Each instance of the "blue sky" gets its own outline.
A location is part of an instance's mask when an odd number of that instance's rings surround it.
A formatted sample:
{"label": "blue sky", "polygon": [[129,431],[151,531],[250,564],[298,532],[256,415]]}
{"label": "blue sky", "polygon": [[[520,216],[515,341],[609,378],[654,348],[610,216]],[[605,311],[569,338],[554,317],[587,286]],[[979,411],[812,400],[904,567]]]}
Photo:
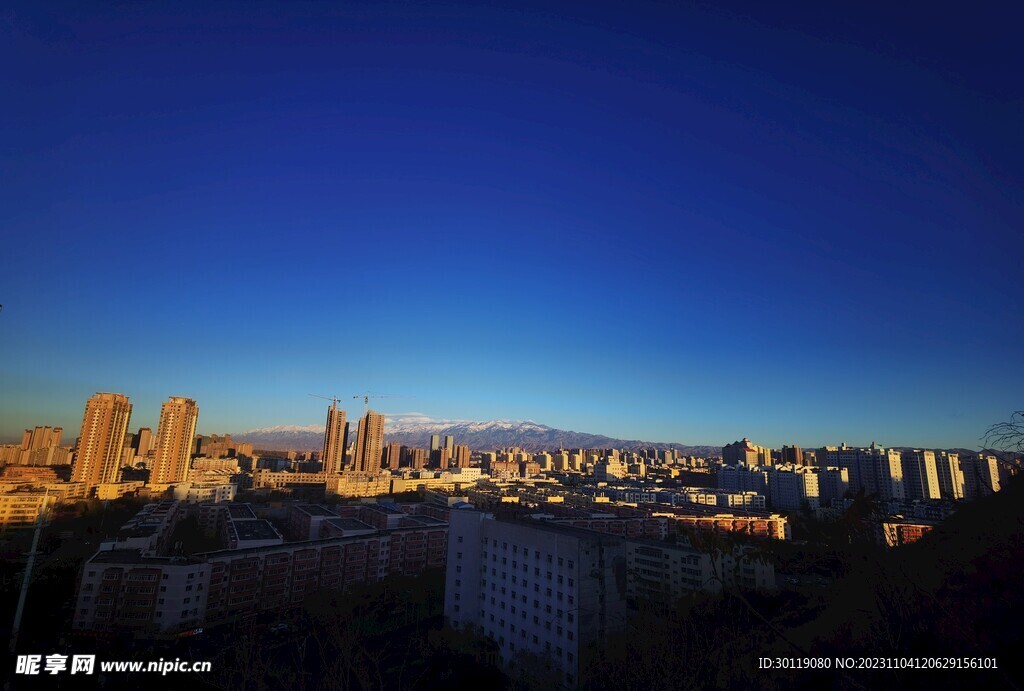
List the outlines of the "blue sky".
{"label": "blue sky", "polygon": [[894,445],[974,446],[986,427],[1024,406],[1021,303],[1024,139],[1017,8],[972,8],[970,15],[871,4],[640,4],[346,3],[18,3],[2,20],[0,141],[0,438],[36,424],[61,424],[75,436],[85,400],[96,390],[126,392],[135,404],[132,426],[155,425],[161,401],[174,394],[197,398],[204,434],[321,421],[324,407],[306,393],[350,395],[368,390],[405,395],[378,408],[455,419],[532,419],[555,427],[656,441],[723,443],[744,436],[764,444],[879,443]]}

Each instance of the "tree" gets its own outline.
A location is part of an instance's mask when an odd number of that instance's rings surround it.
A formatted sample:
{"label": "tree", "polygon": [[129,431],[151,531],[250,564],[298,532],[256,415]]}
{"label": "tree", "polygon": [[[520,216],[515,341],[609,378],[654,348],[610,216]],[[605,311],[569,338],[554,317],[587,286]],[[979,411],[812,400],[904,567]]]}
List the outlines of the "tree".
{"label": "tree", "polygon": [[1019,410],[1012,413],[1010,420],[992,425],[986,432],[982,439],[986,446],[1005,453],[1024,453],[1024,411]]}

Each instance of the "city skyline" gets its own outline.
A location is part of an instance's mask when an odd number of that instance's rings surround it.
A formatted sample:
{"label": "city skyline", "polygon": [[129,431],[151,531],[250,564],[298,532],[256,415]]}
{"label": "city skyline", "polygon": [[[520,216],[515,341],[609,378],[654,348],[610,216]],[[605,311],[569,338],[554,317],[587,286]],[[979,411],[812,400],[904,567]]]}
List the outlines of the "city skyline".
{"label": "city skyline", "polygon": [[[451,436],[440,437],[434,430],[447,430],[460,425],[478,426],[500,423],[546,427],[558,432],[609,437],[611,441],[639,442],[663,445],[728,447],[741,441],[762,444],[764,448],[783,451],[791,444],[811,450],[829,446],[846,445],[852,448],[861,448],[876,444],[883,448],[932,449],[948,449],[959,448],[980,450],[984,447],[981,436],[975,444],[953,444],[943,445],[914,441],[900,442],[888,441],[874,435],[868,440],[846,436],[810,442],[792,437],[782,432],[776,437],[750,439],[750,435],[743,433],[736,434],[731,442],[727,440],[636,439],[618,436],[599,430],[571,430],[559,428],[532,419],[518,420],[503,418],[488,420],[448,419],[432,418],[420,412],[391,413],[371,410],[371,414],[383,424],[383,439],[375,438],[369,445],[385,448],[384,442],[394,430],[387,429],[396,424],[403,433],[421,426],[423,433],[430,433],[430,441],[422,446],[433,449],[435,441],[449,445],[455,443]],[[186,403],[193,408],[192,420],[184,425],[192,430],[192,435],[229,434],[242,438],[249,434],[271,432],[303,432],[320,437],[309,449],[325,450],[328,445],[340,456],[342,449],[339,443],[343,437],[348,439],[348,445],[354,448],[360,446],[359,428],[366,418],[365,414],[358,419],[356,429],[349,435],[349,426],[346,422],[347,410],[334,403],[327,407],[327,423],[285,424],[241,430],[206,429],[197,423],[198,415],[197,400],[180,396],[171,396],[169,401],[161,403],[161,418],[169,403]],[[43,425],[26,425],[18,434],[0,435],[0,444],[11,444],[28,439],[33,430],[39,430]],[[129,401],[129,410],[135,411],[139,404],[129,395],[98,391],[87,403],[87,419],[89,402],[98,397],[119,396]],[[152,431],[152,427],[140,422],[138,416],[133,416],[126,432],[132,433],[141,429]],[[74,446],[75,436],[63,440],[64,446]],[[51,425],[60,435],[61,425]],[[175,467],[182,463],[178,460]]]}
{"label": "city skyline", "polygon": [[852,6],[839,19],[826,8],[658,6],[585,8],[310,4],[230,12],[204,6],[81,7],[71,11],[24,2],[4,20],[14,57],[0,76],[13,104],[0,115],[8,139],[0,197],[6,271],[0,277],[0,437],[11,438],[38,424],[79,427],[82,402],[97,391],[124,391],[137,405],[133,418],[156,429],[161,400],[180,393],[201,402],[204,433],[318,422],[324,414],[306,395],[336,389],[377,390],[417,399],[414,408],[441,419],[534,419],[557,428],[634,439],[702,444],[747,437],[766,444],[869,443],[975,448],[985,430],[1022,406],[1024,322],[1018,316],[1024,214],[1018,200],[1024,149],[1012,23],[990,8],[965,15],[905,8]]}

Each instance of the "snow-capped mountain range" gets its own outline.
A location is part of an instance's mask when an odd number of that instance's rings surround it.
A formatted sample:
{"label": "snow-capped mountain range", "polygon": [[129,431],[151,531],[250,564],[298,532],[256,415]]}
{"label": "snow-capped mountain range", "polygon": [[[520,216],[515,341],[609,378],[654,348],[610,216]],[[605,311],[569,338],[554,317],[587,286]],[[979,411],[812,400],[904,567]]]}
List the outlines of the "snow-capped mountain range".
{"label": "snow-capped mountain range", "polygon": [[[676,448],[687,454],[702,455],[721,454],[721,447],[701,446],[617,439],[606,436],[558,429],[532,421],[494,420],[489,421],[439,420],[417,413],[386,415],[385,422],[385,442],[397,442],[411,447],[428,448],[431,435],[452,436],[456,444],[465,444],[474,450],[492,450],[511,447],[516,447],[531,451],[556,450],[560,448]],[[322,424],[308,425],[282,425],[256,429],[232,435],[233,439],[254,444],[257,449],[272,450],[317,450],[322,448],[324,429]],[[350,443],[354,441],[357,421],[350,421]]]}

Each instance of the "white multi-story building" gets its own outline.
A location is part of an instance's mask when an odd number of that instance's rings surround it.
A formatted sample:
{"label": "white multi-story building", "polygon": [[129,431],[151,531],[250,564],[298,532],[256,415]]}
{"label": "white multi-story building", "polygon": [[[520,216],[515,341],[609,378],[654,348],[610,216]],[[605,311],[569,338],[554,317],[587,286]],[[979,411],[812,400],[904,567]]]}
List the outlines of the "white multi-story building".
{"label": "white multi-story building", "polygon": [[805,508],[815,510],[820,507],[820,499],[818,473],[807,467],[791,465],[772,468],[768,476],[771,501],[774,509],[795,511]]}
{"label": "white multi-story building", "polygon": [[903,475],[904,475],[906,499],[940,499],[940,484],[935,455],[934,451],[913,449],[901,453]]}
{"label": "white multi-story building", "polygon": [[718,470],[718,487],[722,489],[744,492],[754,492],[765,496],[769,496],[768,481],[768,473],[764,468],[746,466],[747,465],[722,465]]}
{"label": "white multi-story building", "polygon": [[205,612],[210,569],[205,560],[146,556],[135,550],[109,550],[97,552],[83,567],[73,624],[75,629],[100,631],[109,629],[159,631],[179,631],[201,625]]}
{"label": "white multi-story building", "polygon": [[959,500],[965,497],[965,480],[960,461],[959,454],[939,450],[936,454],[936,467],[942,499]]}
{"label": "white multi-story building", "polygon": [[844,444],[839,447],[825,447],[818,450],[818,462],[821,467],[833,466],[847,468],[849,475],[850,490],[855,493],[862,490],[869,495],[877,495],[879,499],[884,501],[903,500],[906,496],[905,491],[901,455],[898,451],[881,448],[873,443],[869,448],[850,448]]}
{"label": "white multi-story building", "polygon": [[818,468],[819,494],[823,505],[831,506],[839,500],[843,499],[850,489],[849,472],[848,468],[831,466]]}
{"label": "white multi-story building", "polygon": [[630,600],[646,600],[654,603],[671,604],[677,599],[691,592],[707,592],[716,593],[727,587],[736,587],[747,590],[770,590],[776,587],[774,568],[770,562],[755,557],[751,550],[741,548],[728,553],[711,554],[700,551],[685,543],[671,544],[646,540],[627,540],[627,595]]}
{"label": "white multi-story building", "polygon": [[998,464],[996,457],[991,455],[977,454],[972,453],[961,456],[960,461],[964,479],[964,494],[966,499],[972,499],[991,494],[1000,490],[1000,484]]}
{"label": "white multi-story building", "polygon": [[491,514],[462,508],[451,512],[444,614],[451,625],[457,628],[477,628],[496,642],[503,660],[509,665],[523,652],[546,656],[571,688],[578,683],[581,658],[593,653],[608,634],[624,626],[626,612],[625,583],[615,575],[625,570],[625,540],[616,536],[541,522],[518,522],[498,520]]}

